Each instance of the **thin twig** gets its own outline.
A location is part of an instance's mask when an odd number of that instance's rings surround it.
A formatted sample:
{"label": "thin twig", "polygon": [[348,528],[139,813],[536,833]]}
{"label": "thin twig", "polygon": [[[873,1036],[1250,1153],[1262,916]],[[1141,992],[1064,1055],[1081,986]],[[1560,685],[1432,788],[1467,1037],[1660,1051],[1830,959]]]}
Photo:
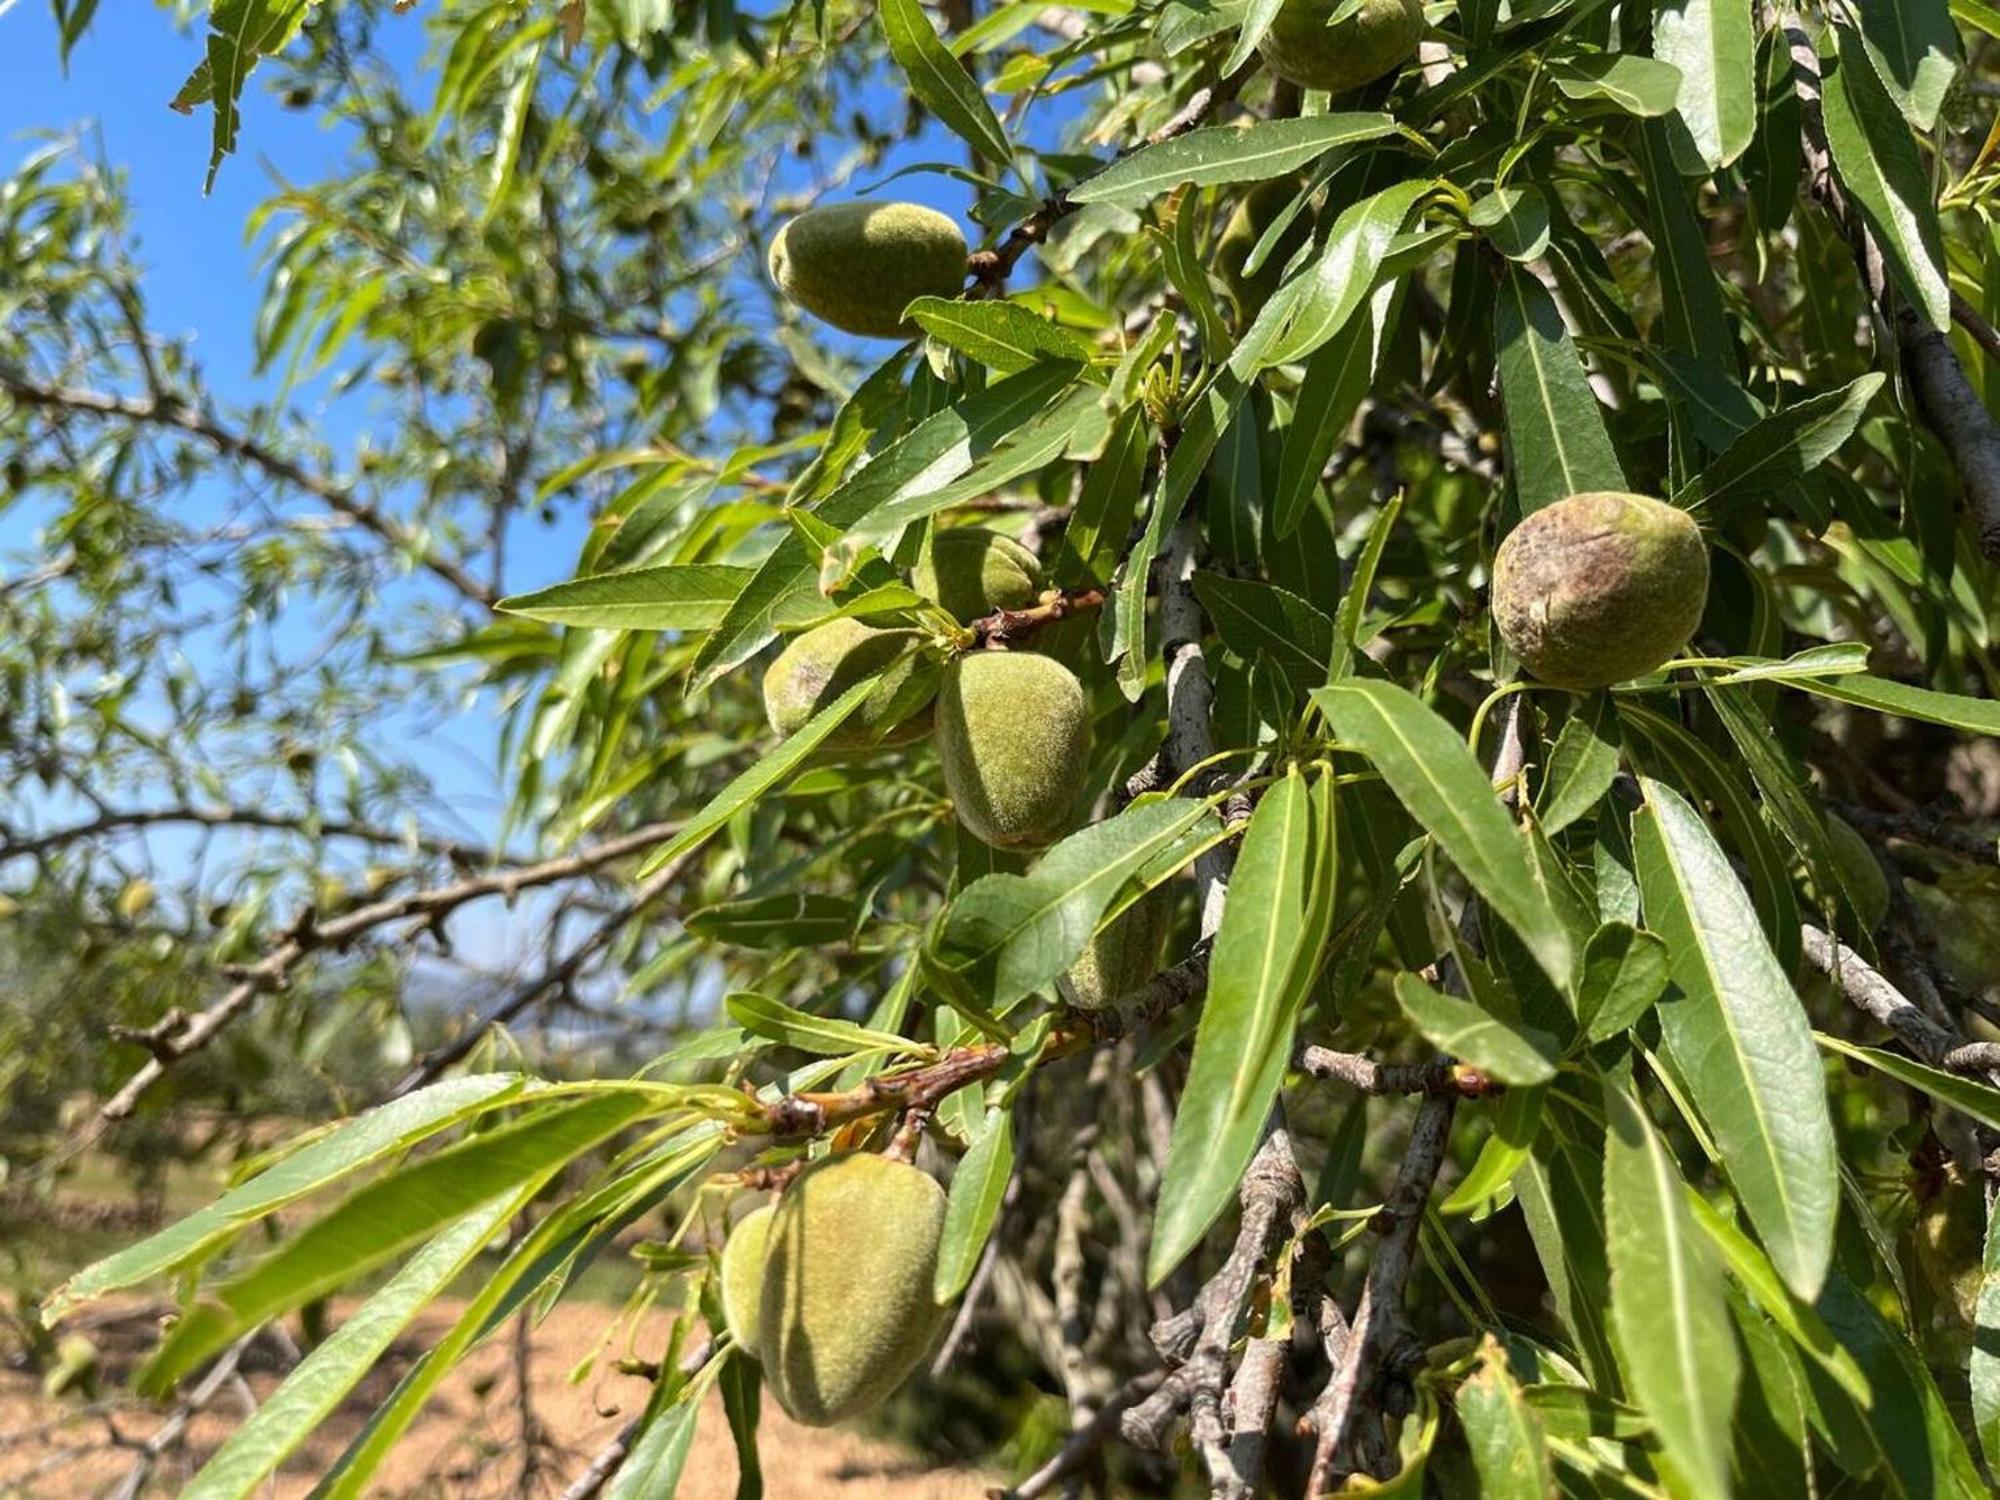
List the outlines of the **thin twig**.
{"label": "thin twig", "polygon": [[594,872],[650,848],[673,834],[676,825],[654,824],[565,856],[457,881],[364,905],[322,922],[310,908],[260,961],[236,972],[237,983],[213,1004],[189,1017],[178,1028],[157,1038],[153,1056],[71,1138],[53,1161],[65,1161],[90,1148],[111,1125],[130,1116],[142,1098],[177,1061],[201,1049],[263,993],[284,988],[294,967],[314,952],[342,950],[378,927],[409,920],[435,928],[462,905],[495,895],[511,899],[522,891]]}
{"label": "thin twig", "polygon": [[1505,1087],[1478,1068],[1441,1058],[1420,1064],[1379,1063],[1363,1055],[1309,1045],[1301,1048],[1295,1059],[1296,1067],[1312,1076],[1333,1080],[1370,1096],[1408,1095],[1449,1096],[1478,1099],[1502,1093]]}

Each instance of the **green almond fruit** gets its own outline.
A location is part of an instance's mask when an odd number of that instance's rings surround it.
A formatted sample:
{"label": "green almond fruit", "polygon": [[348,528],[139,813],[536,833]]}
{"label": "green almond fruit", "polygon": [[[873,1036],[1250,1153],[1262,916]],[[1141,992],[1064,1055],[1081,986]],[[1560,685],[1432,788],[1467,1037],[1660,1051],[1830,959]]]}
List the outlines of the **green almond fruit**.
{"label": "green almond fruit", "polygon": [[1555,686],[1581,690],[1600,688],[1649,674],[1680,651],[1700,624],[1710,579],[1707,550],[1698,527],[1688,513],[1654,498],[1616,492],[1587,492],[1559,501],[1527,516],[1504,540],[1494,561],[1492,607],[1502,637],[1532,676]]}
{"label": "green almond fruit", "polygon": [[968,249],[961,230],[948,216],[918,204],[850,202],[811,208],[779,229],[768,250],[771,279],[791,302],[833,326],[858,336],[910,338],[919,330],[902,316],[909,303],[921,296],[957,297],[966,287]]}
{"label": "green almond fruit", "polygon": [[935,739],[947,789],[963,826],[987,845],[1008,849],[1041,848],[1066,830],[1088,762],[1091,717],[1081,681],[1068,668],[1046,656],[1020,652],[980,651],[959,658],[946,667],[936,706]]}
{"label": "green almond fruit", "polygon": [[1285,0],[1258,48],[1266,64],[1275,75],[1300,87],[1343,94],[1401,68],[1414,57],[1426,25],[1421,0],[1364,0],[1359,9],[1330,26],[1327,21],[1342,0]]}
{"label": "green almond fruit", "polygon": [[854,685],[879,673],[878,690],[822,743],[827,748],[837,750],[909,743],[928,732],[927,665],[918,651],[921,635],[913,630],[875,628],[843,616],[797,635],[768,667],[762,683],[766,715],[775,733],[787,738]]}
{"label": "green almond fruit", "polygon": [[1044,586],[1042,568],[1034,553],[1014,539],[984,528],[966,527],[936,532],[912,571],[912,586],[917,592],[934,601],[963,625],[1003,610],[1020,610],[1037,603]]}
{"label": "green almond fruit", "polygon": [[802,1170],[779,1199],[768,1237],[759,1315],[765,1380],[784,1411],[805,1425],[819,1427],[847,1420],[876,1406],[902,1384],[926,1354],[946,1311],[933,1301],[933,1284],[945,1210],[945,1194],[934,1180],[914,1166],[858,1151],[822,1159]]}
{"label": "green almond fruit", "polygon": [[1161,951],[1174,915],[1171,892],[1159,886],[1146,894],[1093,936],[1075,963],[1056,982],[1064,1002],[1079,1010],[1102,1010],[1119,1006],[1157,975]]}
{"label": "green almond fruit", "polygon": [[745,1216],[730,1231],[720,1259],[720,1295],[725,1323],[739,1346],[754,1357],[762,1358],[759,1351],[761,1299],[769,1235],[777,1205],[768,1203]]}

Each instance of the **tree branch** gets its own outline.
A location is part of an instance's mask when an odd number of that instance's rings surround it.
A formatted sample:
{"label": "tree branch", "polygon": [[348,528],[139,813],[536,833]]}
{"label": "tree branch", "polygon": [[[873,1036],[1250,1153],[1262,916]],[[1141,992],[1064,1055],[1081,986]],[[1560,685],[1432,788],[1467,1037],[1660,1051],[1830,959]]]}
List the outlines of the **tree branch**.
{"label": "tree branch", "polygon": [[378,927],[410,919],[435,928],[462,905],[491,896],[515,897],[519,892],[591,873],[638,853],[673,835],[677,825],[653,824],[567,855],[370,903],[323,922],[309,908],[265,958],[237,973],[237,982],[225,995],[175,1028],[165,1030],[150,1044],[155,1054],[71,1138],[54,1160],[67,1161],[91,1147],[111,1125],[130,1116],[140,1101],[177,1061],[207,1046],[226,1025],[251,1006],[260,994],[285,987],[293,968],[314,952],[343,949]]}
{"label": "tree branch", "polygon": [[22,406],[121,418],[189,435],[202,441],[221,454],[252,465],[270,477],[307,494],[415,560],[470,601],[490,608],[498,596],[452,559],[439,555],[425,540],[399,520],[345,488],[309,470],[244,433],[226,427],[212,415],[173,398],[136,399],[98,391],[43,385],[0,369],[0,390]]}
{"label": "tree branch", "polygon": [[1418,1113],[1403,1163],[1377,1222],[1383,1234],[1374,1255],[1346,1345],[1326,1386],[1306,1419],[1318,1439],[1307,1492],[1315,1496],[1337,1488],[1348,1475],[1378,1467],[1388,1448],[1382,1431],[1386,1403],[1415,1343],[1404,1317],[1402,1303],[1425,1204],[1444,1158],[1457,1101],[1447,1094],[1426,1099]]}
{"label": "tree branch", "polygon": [[[238,806],[197,807],[183,806],[152,809],[115,809],[104,812],[89,821],[35,835],[0,841],[0,862],[39,855],[67,845],[107,835],[167,825],[190,825],[217,829],[234,827],[299,834],[310,837],[343,838],[388,847],[404,847],[413,841],[395,830],[347,820],[318,818],[305,814],[272,813]],[[494,863],[492,852],[466,844],[417,836],[415,847],[476,867]]]}

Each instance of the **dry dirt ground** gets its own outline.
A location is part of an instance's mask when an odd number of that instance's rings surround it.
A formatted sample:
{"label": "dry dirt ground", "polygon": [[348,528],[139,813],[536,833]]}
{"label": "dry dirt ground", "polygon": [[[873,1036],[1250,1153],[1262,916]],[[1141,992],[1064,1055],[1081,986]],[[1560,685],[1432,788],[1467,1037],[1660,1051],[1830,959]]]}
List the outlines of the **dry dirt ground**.
{"label": "dry dirt ground", "polygon": [[[613,1311],[600,1305],[560,1304],[534,1334],[530,1349],[532,1409],[548,1440],[535,1446],[536,1468],[522,1488],[522,1446],[512,1338],[499,1334],[454,1373],[379,1476],[370,1496],[417,1500],[487,1500],[491,1497],[558,1497],[643,1401],[644,1382],[609,1369],[625,1344],[601,1353],[596,1372],[572,1384],[571,1370],[597,1349]],[[43,1399],[36,1376],[0,1369],[0,1496],[8,1500],[82,1500],[114,1493],[133,1467],[137,1448],[163,1422],[164,1412],[119,1398],[105,1411],[76,1396],[60,1403]],[[767,1398],[759,1430],[767,1497],[778,1500],[980,1500],[1000,1476],[926,1467],[894,1446],[835,1430],[811,1430],[792,1424]],[[259,1494],[273,1500],[302,1498],[414,1356],[446,1328],[459,1308],[443,1302],[429,1310],[357,1393]],[[210,1410],[194,1420],[184,1447],[162,1461],[145,1495],[177,1495],[193,1468],[233,1430],[248,1397],[261,1398],[278,1380],[274,1369],[249,1369],[245,1389],[224,1389]],[[681,1500],[733,1500],[737,1478],[736,1458],[719,1400],[712,1396],[700,1422],[680,1493]],[[122,1378],[154,1336],[142,1317],[96,1330],[110,1373]],[[663,1316],[642,1326],[637,1349],[658,1351],[668,1328]],[[108,1445],[114,1428],[121,1446]]]}

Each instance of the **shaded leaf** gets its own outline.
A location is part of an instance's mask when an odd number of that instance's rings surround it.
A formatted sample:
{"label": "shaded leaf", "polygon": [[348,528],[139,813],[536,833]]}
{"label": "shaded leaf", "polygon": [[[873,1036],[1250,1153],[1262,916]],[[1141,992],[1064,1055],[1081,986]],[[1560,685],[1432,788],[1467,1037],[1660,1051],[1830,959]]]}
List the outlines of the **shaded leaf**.
{"label": "shaded leaf", "polygon": [[1600,1042],[1627,1031],[1660,999],[1669,981],[1670,964],[1666,944],[1653,933],[1639,931],[1622,922],[1609,922],[1600,927],[1589,940],[1583,955],[1578,999],[1579,1017],[1589,1041]]}
{"label": "shaded leaf", "polygon": [[1516,492],[1524,515],[1584,490],[1625,490],[1627,483],[1592,388],[1553,297],[1529,271],[1513,265],[1502,280],[1494,317],[1501,390],[1508,421],[1509,453]]}
{"label": "shaded leaf", "polygon": [[1633,115],[1647,118],[1667,115],[1675,109],[1682,81],[1680,70],[1671,63],[1635,54],[1619,52],[1585,55],[1549,64],[1549,78],[1566,97],[1581,100],[1602,99]]}
{"label": "shaded leaf", "polygon": [[1829,147],[1835,172],[1881,248],[1890,276],[1932,329],[1949,329],[1950,308],[1939,225],[1929,175],[1906,122],[1878,76],[1858,32],[1838,23],[1830,29],[1832,50],[1822,50],[1823,110]]}

